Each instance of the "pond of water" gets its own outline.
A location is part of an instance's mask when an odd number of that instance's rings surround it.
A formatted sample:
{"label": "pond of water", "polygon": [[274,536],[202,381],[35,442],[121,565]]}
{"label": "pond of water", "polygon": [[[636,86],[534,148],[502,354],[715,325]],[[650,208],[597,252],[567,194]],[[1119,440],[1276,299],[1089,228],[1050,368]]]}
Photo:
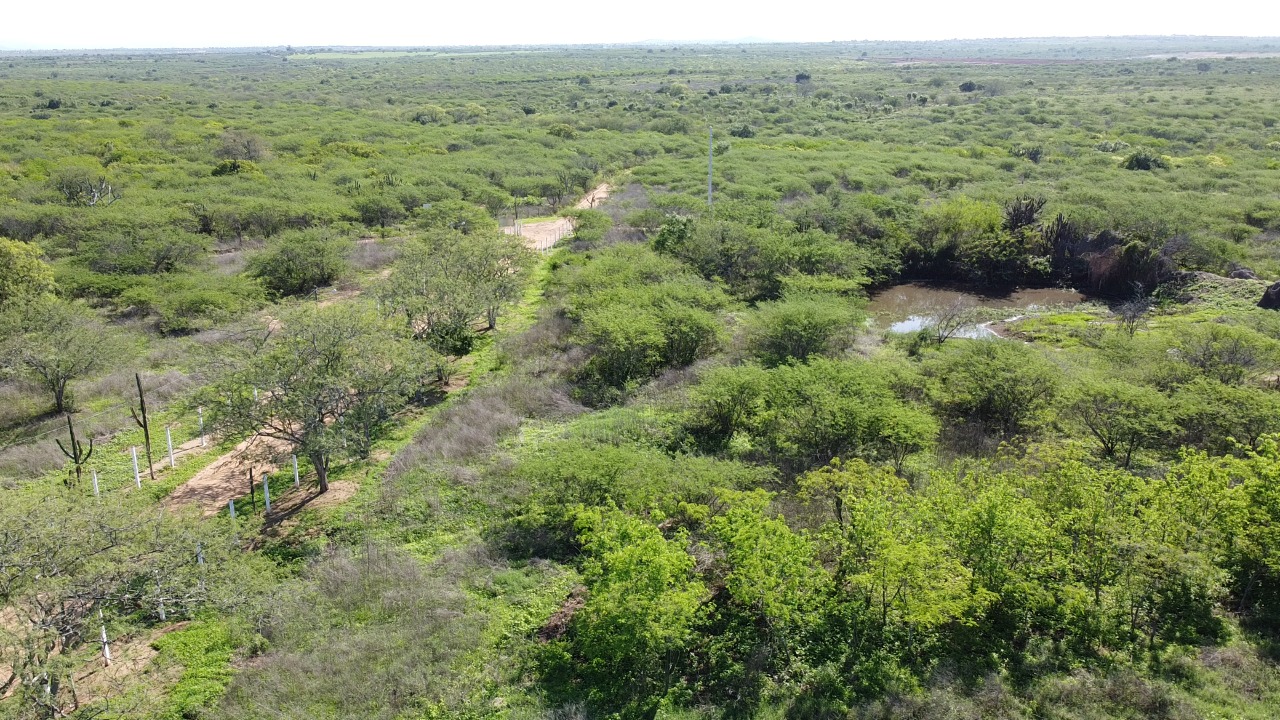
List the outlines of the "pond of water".
{"label": "pond of water", "polygon": [[[945,309],[960,303],[967,307],[1007,310],[1009,318],[1042,307],[1078,304],[1086,298],[1075,290],[1056,288],[1021,289],[1002,294],[991,294],[969,289],[918,283],[907,283],[886,288],[873,294],[868,309],[870,314],[893,333],[909,333],[930,326]],[[979,338],[997,335],[984,323],[964,326],[955,334],[959,337]]]}

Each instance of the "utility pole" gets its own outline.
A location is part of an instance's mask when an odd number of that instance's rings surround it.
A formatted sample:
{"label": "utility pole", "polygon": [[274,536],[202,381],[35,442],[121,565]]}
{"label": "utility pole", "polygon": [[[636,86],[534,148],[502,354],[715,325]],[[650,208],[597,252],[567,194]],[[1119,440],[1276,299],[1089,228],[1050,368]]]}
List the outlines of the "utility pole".
{"label": "utility pole", "polygon": [[708,207],[709,213],[712,209],[713,199],[712,188],[713,190],[713,151],[714,147],[713,136],[713,128],[709,125],[708,166],[707,191],[708,195]]}

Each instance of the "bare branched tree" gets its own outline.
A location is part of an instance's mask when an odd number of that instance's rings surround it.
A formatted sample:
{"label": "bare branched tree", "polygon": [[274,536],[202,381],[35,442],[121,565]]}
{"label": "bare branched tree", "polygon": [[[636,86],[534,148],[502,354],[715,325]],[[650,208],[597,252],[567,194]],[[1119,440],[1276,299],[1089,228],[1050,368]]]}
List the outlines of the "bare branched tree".
{"label": "bare branched tree", "polygon": [[267,158],[270,153],[266,143],[260,137],[241,131],[231,130],[223,133],[219,147],[215,153],[218,158],[226,160],[242,160],[257,161]]}
{"label": "bare branched tree", "polygon": [[1126,333],[1129,337],[1133,337],[1138,329],[1144,324],[1152,306],[1151,302],[1148,297],[1140,296],[1123,303],[1116,307],[1115,312],[1118,318],[1120,331]]}
{"label": "bare branched tree", "polygon": [[58,173],[51,181],[52,187],[61,194],[66,204],[90,207],[111,205],[122,197],[120,191],[104,176],[92,176],[86,171],[74,169]]}
{"label": "bare branched tree", "polygon": [[928,313],[933,319],[929,327],[936,342],[940,344],[953,337],[965,327],[973,323],[975,303],[972,297],[958,293],[951,302],[941,305],[937,305],[929,309]]}
{"label": "bare branched tree", "polygon": [[148,470],[151,480],[155,481],[155,475],[152,451],[148,411],[140,374],[135,373],[135,379],[138,393],[139,405],[138,409],[130,408],[131,415],[135,423],[144,433],[144,441]]}

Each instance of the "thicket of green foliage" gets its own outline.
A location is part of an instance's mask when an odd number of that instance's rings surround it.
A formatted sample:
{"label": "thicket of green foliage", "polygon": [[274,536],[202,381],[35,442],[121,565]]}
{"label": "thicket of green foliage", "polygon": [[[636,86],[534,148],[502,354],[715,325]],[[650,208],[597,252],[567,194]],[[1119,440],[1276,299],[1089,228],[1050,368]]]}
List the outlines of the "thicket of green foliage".
{"label": "thicket of green foliage", "polygon": [[[0,654],[0,717],[425,718],[1270,718],[1280,713],[1280,391],[1280,313],[1255,306],[1280,271],[1280,87],[1270,41],[1110,40],[406,52],[13,56],[0,63]],[[931,327],[903,337],[883,332],[867,296],[904,279],[948,281],[996,295],[1018,286],[1074,286],[1093,297],[1076,307],[957,311],[955,323],[995,320],[1002,337],[970,339]],[[266,434],[300,459],[305,491],[277,472],[269,487],[285,512],[261,519],[261,488],[206,518],[156,504],[251,433]],[[146,442],[131,418],[137,383],[147,387],[155,425],[193,441],[199,412],[214,445],[135,487],[128,448]],[[544,256],[499,227],[555,213],[572,221],[573,234]],[[140,666],[117,676],[99,672],[100,633]],[[1196,62],[1147,56],[1192,49],[1235,53]],[[706,207],[707,124],[713,125],[714,207]],[[572,207],[602,181],[612,185],[608,202]],[[66,412],[93,455],[74,452]],[[1243,265],[1263,279],[1223,277]]]}

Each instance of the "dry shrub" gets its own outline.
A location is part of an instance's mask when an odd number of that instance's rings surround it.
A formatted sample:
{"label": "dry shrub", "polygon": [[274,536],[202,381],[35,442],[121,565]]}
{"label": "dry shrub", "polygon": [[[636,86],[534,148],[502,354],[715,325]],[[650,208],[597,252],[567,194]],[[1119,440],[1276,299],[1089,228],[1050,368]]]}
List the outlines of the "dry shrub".
{"label": "dry shrub", "polygon": [[526,709],[516,709],[508,715],[509,720],[590,720],[591,716],[582,704],[576,703],[559,706],[555,708],[538,710]]}
{"label": "dry shrub", "polygon": [[597,208],[610,216],[615,226],[620,226],[627,215],[633,212],[653,207],[648,192],[642,184],[636,183],[631,183],[621,188],[614,188],[607,199]]}
{"label": "dry shrub", "polygon": [[465,594],[415,558],[392,549],[371,544],[357,551],[337,551],[312,567],[303,581],[281,587],[277,596],[266,601],[257,618],[263,633],[273,649],[253,661],[250,669],[237,675],[219,708],[209,716],[217,718],[271,717],[279,718],[350,717],[379,720],[413,716],[430,704],[441,704],[452,711],[461,707],[481,689],[468,680],[461,658],[474,649],[484,618],[468,610]]}
{"label": "dry shrub", "polygon": [[546,382],[517,377],[498,384],[477,389],[444,411],[405,448],[388,465],[387,477],[393,480],[414,467],[442,462],[456,463],[479,456],[492,450],[502,437],[518,428],[522,421],[528,418],[566,417],[582,412],[583,408],[570,399],[566,388]]}
{"label": "dry shrub", "polygon": [[939,441],[939,454],[942,459],[953,459],[967,457],[990,457],[998,451],[1003,440],[996,431],[990,430],[979,420],[971,419],[965,422],[944,423]]}
{"label": "dry shrub", "polygon": [[1252,647],[1246,646],[1214,647],[1206,648],[1200,652],[1199,662],[1202,667],[1216,676],[1222,684],[1239,694],[1259,701],[1280,694],[1280,677],[1277,677],[1274,666],[1259,656],[1258,651]]}
{"label": "dry shrub", "polygon": [[22,482],[34,479],[62,466],[66,459],[56,444],[54,436],[50,435],[37,441],[21,445],[13,446],[0,450],[0,477]]}
{"label": "dry shrub", "polygon": [[394,262],[399,254],[398,246],[385,241],[368,241],[364,239],[358,242],[348,258],[349,263],[352,269],[365,272],[377,270],[388,266]]}
{"label": "dry shrub", "polygon": [[25,383],[7,382],[0,385],[0,428],[8,428],[18,426],[45,411],[51,406],[51,402],[38,392],[38,389]]}
{"label": "dry shrub", "polygon": [[230,276],[238,275],[244,272],[248,264],[246,251],[241,250],[218,253],[209,256],[215,273]]}
{"label": "dry shrub", "polygon": [[628,227],[616,227],[616,226],[607,231],[601,244],[604,247],[625,243],[639,243],[646,242],[647,238],[644,232],[640,229]]}
{"label": "dry shrub", "polygon": [[[110,403],[106,408],[89,414],[79,413],[73,414],[77,434],[83,438],[93,438],[96,444],[102,445],[115,433],[135,427],[128,409],[138,400],[133,370],[124,369],[75,387],[76,404],[82,408],[92,401],[105,399]],[[31,480],[63,466],[67,459],[55,443],[58,438],[66,442],[65,417],[59,415],[45,417],[24,427],[21,439],[30,440],[21,444],[0,448],[0,477],[21,481]],[[196,381],[183,373],[171,370],[160,374],[141,373],[150,411],[156,412],[190,389]],[[159,440],[163,442],[163,430]]]}
{"label": "dry shrub", "polygon": [[1196,717],[1191,708],[1174,697],[1169,686],[1162,682],[1146,680],[1131,670],[1123,670],[1109,674],[1105,682],[1103,692],[1108,702],[1116,707],[1135,710],[1144,717],[1156,719],[1165,718],[1172,720],[1190,720]]}
{"label": "dry shrub", "polygon": [[897,694],[859,707],[855,717],[867,720],[1013,720],[1028,717],[1029,713],[999,676],[993,674],[985,678],[973,690],[966,690],[947,673],[933,679],[926,694]]}
{"label": "dry shrub", "polygon": [[497,349],[503,362],[529,375],[542,376],[552,374],[565,375],[580,367],[573,362],[585,361],[585,355],[579,356],[575,354],[570,339],[574,326],[573,321],[559,313],[546,312],[531,328],[513,337],[502,340]]}
{"label": "dry shrub", "polygon": [[[128,414],[127,405],[137,403],[137,389],[134,370],[126,368],[112,373],[85,384],[78,390],[80,400],[107,398],[114,405],[124,404],[124,415]],[[157,410],[181,394],[192,388],[195,383],[188,375],[175,370],[171,370],[161,373],[141,372],[141,378],[149,410]]]}
{"label": "dry shrub", "polygon": [[1103,709],[1111,715],[1141,717],[1153,720],[1191,720],[1197,716],[1189,704],[1175,695],[1172,687],[1165,682],[1145,679],[1131,669],[1121,668],[1101,678],[1081,670],[1069,676],[1053,679],[1040,684],[1035,693],[1038,703],[1064,711],[1096,712]]}

